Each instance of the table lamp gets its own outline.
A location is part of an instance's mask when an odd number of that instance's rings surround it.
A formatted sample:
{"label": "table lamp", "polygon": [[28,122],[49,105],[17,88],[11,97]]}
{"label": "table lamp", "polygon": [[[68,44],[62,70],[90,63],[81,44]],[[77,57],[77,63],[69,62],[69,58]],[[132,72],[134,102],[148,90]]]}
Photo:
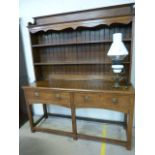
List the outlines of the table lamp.
{"label": "table lamp", "polygon": [[125,66],[121,64],[123,59],[128,55],[128,51],[127,49],[122,41],[122,33],[114,33],[113,36],[113,40],[112,45],[111,45],[109,50],[107,54],[112,60],[112,67],[113,73],[115,73],[116,74],[115,79],[114,87],[117,88],[121,87],[120,86],[120,84],[119,84],[121,79],[122,79],[119,75],[122,71],[124,67]]}

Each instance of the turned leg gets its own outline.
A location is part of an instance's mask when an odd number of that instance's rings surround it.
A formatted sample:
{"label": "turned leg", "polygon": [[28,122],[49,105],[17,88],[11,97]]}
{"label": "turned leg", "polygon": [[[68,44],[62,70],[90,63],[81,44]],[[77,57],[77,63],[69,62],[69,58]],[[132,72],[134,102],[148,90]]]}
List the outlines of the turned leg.
{"label": "turned leg", "polygon": [[45,118],[48,118],[47,108],[46,104],[43,104],[43,110]]}
{"label": "turned leg", "polygon": [[72,122],[72,127],[73,135],[73,139],[76,140],[77,138],[77,132],[76,119],[76,114],[74,102],[73,103],[74,99],[73,100],[74,97],[72,93],[71,95],[71,100],[70,98],[71,104],[71,108]]}

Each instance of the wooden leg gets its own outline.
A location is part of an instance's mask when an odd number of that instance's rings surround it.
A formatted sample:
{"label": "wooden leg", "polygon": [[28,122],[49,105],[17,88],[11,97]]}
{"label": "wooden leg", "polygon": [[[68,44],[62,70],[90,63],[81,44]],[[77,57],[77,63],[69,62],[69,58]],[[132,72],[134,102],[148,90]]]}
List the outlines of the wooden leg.
{"label": "wooden leg", "polygon": [[46,104],[43,104],[43,109],[45,118],[48,118],[47,108]]}
{"label": "wooden leg", "polygon": [[33,126],[34,127],[33,114],[32,109],[32,105],[27,104],[27,108],[28,112],[29,121],[32,133],[33,132],[34,132]]}
{"label": "wooden leg", "polygon": [[74,102],[74,98],[73,94],[71,94],[70,103],[71,101],[71,106],[72,120],[72,124],[73,138],[75,140],[77,140],[77,132],[76,119],[76,115],[75,106],[73,100]]}
{"label": "wooden leg", "polygon": [[124,117],[124,127],[123,125],[124,129],[127,129],[127,114],[125,112]]}
{"label": "wooden leg", "polygon": [[131,97],[131,103],[133,106],[131,106],[131,108],[128,114],[127,123],[127,146],[126,146],[128,150],[131,150],[131,145],[132,135],[133,121],[133,116],[134,103],[134,99],[135,98]]}

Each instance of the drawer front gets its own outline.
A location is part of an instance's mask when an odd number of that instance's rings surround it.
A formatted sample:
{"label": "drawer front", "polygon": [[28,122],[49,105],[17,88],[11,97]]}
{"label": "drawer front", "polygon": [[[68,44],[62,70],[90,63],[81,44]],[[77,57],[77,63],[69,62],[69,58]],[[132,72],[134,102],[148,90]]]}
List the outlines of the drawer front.
{"label": "drawer front", "polygon": [[69,93],[58,91],[39,89],[29,89],[25,90],[25,92],[26,96],[30,103],[37,102],[45,103],[48,104],[48,103],[61,105],[69,107],[70,105],[70,97]]}
{"label": "drawer front", "polygon": [[130,97],[127,95],[120,95],[108,93],[107,94],[105,93],[76,93],[74,97],[74,102],[77,108],[78,107],[82,107],[103,108],[108,109],[115,110],[123,112],[128,112],[128,110],[130,106]]}
{"label": "drawer front", "polygon": [[130,96],[126,95],[109,94],[108,94],[104,94],[103,98],[102,96],[101,99],[101,100],[105,108],[109,109],[116,110],[124,112],[128,112],[128,110],[130,106]]}
{"label": "drawer front", "polygon": [[92,107],[97,108],[101,106],[102,105],[101,103],[101,99],[100,101],[102,94],[96,93],[75,93],[74,98],[74,102],[76,107]]}

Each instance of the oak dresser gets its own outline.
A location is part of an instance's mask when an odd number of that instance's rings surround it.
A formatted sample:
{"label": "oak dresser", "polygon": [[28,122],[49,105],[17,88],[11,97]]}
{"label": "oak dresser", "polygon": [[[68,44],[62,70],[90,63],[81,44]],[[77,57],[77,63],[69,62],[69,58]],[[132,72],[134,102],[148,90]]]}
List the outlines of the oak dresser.
{"label": "oak dresser", "polygon": [[[38,17],[34,17],[34,23],[29,23],[28,28],[30,33],[33,61],[36,79],[35,82],[23,87],[27,104],[30,125],[32,132],[36,131],[40,131],[64,135],[70,136],[76,139],[81,138],[90,140],[103,141],[119,144],[124,146],[128,149],[131,149],[131,143],[133,119],[134,107],[134,89],[130,81],[131,73],[133,32],[134,4],[127,4],[123,5],[81,11]],[[77,119],[82,119],[92,121],[102,121],[102,120],[78,117],[76,115],[76,108],[93,108],[106,109],[121,112],[124,114],[124,122],[118,122],[105,120],[106,123],[122,124],[126,131],[127,141],[100,137],[78,133],[77,128]],[[123,40],[129,52],[129,56],[123,62],[125,69],[121,76],[123,77],[120,88],[113,88],[114,80],[114,75],[111,68],[112,61],[108,58],[107,53],[112,42],[112,34],[118,32],[123,33]],[[72,111],[70,116],[56,114],[59,117],[71,118],[72,122],[72,131],[70,132],[38,127],[38,123],[43,119],[47,119],[51,115],[47,110],[47,105],[54,104],[69,108]],[[44,115],[35,122],[33,118],[32,106],[36,103],[41,103],[43,106]]]}

